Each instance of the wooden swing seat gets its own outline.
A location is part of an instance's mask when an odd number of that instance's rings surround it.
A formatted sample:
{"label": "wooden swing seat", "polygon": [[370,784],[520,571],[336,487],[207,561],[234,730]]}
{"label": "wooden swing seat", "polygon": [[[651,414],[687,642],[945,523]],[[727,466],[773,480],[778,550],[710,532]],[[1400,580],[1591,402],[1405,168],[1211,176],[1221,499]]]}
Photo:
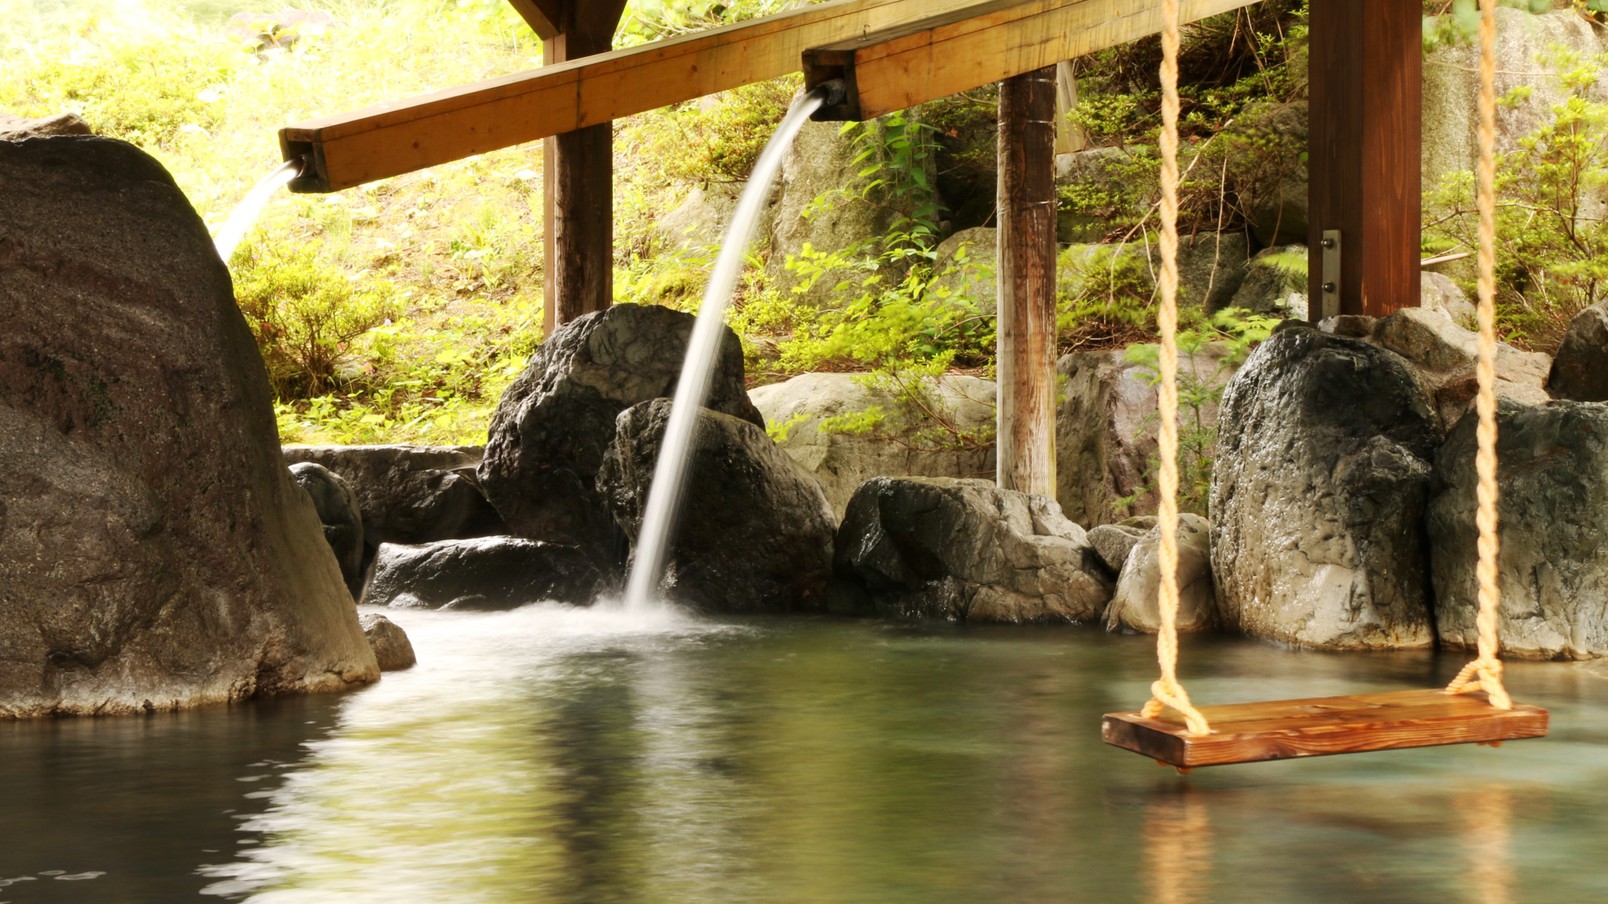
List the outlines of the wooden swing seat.
{"label": "wooden swing seat", "polygon": [[1209,735],[1191,735],[1180,716],[1169,710],[1152,719],[1135,712],[1108,713],[1103,717],[1102,738],[1108,744],[1133,751],[1180,769],[1313,756],[1467,743],[1497,744],[1502,741],[1545,736],[1549,727],[1546,709],[1516,703],[1510,711],[1491,707],[1484,694],[1449,695],[1438,689],[1419,690],[1199,707],[1213,729]]}

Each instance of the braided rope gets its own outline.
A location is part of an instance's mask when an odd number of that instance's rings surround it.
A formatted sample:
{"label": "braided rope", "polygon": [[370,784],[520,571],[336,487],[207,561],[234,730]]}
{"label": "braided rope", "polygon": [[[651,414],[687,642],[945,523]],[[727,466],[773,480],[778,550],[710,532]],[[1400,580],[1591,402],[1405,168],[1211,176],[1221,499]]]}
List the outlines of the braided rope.
{"label": "braided rope", "polygon": [[1176,674],[1178,650],[1176,622],[1179,599],[1177,576],[1178,398],[1176,376],[1178,358],[1176,300],[1178,284],[1178,189],[1179,183],[1177,122],[1180,104],[1177,88],[1180,35],[1178,0],[1163,0],[1162,62],[1160,72],[1162,95],[1162,127],[1159,140],[1161,154],[1160,253],[1162,266],[1160,277],[1161,299],[1157,322],[1161,333],[1159,407],[1160,500],[1158,510],[1160,585],[1158,595],[1161,623],[1158,638],[1159,679],[1152,684],[1152,697],[1141,711],[1146,718],[1155,718],[1168,706],[1183,716],[1190,733],[1210,733],[1208,721],[1191,703]]}
{"label": "braided rope", "polygon": [[1498,658],[1498,610],[1501,596],[1498,580],[1497,485],[1495,371],[1496,341],[1494,327],[1495,194],[1495,0],[1481,2],[1478,126],[1478,302],[1479,340],[1477,413],[1479,417],[1477,439],[1478,612],[1477,616],[1478,658],[1468,663],[1446,689],[1450,695],[1484,690],[1493,706],[1510,710],[1513,704],[1502,683],[1502,664]]}

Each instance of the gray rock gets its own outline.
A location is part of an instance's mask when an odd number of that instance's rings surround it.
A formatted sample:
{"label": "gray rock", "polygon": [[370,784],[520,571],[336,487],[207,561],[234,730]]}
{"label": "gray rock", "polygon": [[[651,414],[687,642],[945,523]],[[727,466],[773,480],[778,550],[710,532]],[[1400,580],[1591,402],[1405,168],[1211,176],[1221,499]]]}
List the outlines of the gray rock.
{"label": "gray rock", "polygon": [[0,142],[0,323],[0,717],[166,710],[281,693],[336,690],[375,680],[378,672],[310,499],[292,480],[279,451],[267,376],[204,224],[159,164],[127,143],[91,137]]}
{"label": "gray rock", "polygon": [[[683,493],[683,505],[668,549],[663,586],[671,598],[703,610],[734,612],[823,610],[831,571],[835,518],[819,484],[771,441],[762,429],[747,421],[705,409],[700,412]],[[597,480],[600,494],[635,543],[671,405],[662,399],[635,405],[620,415],[616,441],[609,447]]]}
{"label": "gray rock", "polygon": [[416,655],[409,639],[401,627],[382,615],[371,613],[359,615],[359,621],[365,636],[374,652],[381,672],[405,670],[416,664]]}
{"label": "gray rock", "polygon": [[1318,329],[1323,332],[1343,337],[1367,339],[1372,337],[1379,323],[1379,318],[1367,315],[1352,315],[1342,314],[1325,318],[1319,322]]}
{"label": "gray rock", "polygon": [[1146,529],[1118,524],[1103,524],[1088,529],[1087,538],[1098,554],[1101,560],[1114,575],[1120,574],[1132,550],[1146,534]]}
{"label": "gray rock", "polygon": [[362,516],[356,495],[340,476],[315,463],[302,462],[289,465],[292,478],[310,495],[323,527],[324,536],[335,556],[343,577],[354,598],[361,593],[364,561],[364,541]]}
{"label": "gray rock", "polygon": [[1055,156],[1056,184],[1063,198],[1069,193],[1076,199],[1087,199],[1075,209],[1064,202],[1060,205],[1057,220],[1057,237],[1060,242],[1070,244],[1102,241],[1112,229],[1113,222],[1134,221],[1144,215],[1153,202],[1154,178],[1150,180],[1148,189],[1134,177],[1135,170],[1155,165],[1154,148],[1099,147]]}
{"label": "gray rock", "polygon": [[[1499,405],[1498,473],[1501,543],[1498,561],[1501,593],[1498,627],[1502,656],[1532,659],[1579,659],[1608,656],[1608,551],[1601,538],[1608,533],[1608,404],[1555,401],[1545,406]],[[1472,649],[1476,646],[1477,579],[1476,479],[1474,466],[1477,420],[1471,417],[1457,425],[1435,458],[1437,490],[1429,508],[1428,526],[1438,629],[1443,646]]]}
{"label": "gray rock", "polygon": [[936,247],[933,268],[934,278],[925,291],[925,297],[963,299],[975,305],[978,310],[991,316],[997,311],[998,289],[997,269],[998,265],[997,229],[993,227],[975,227],[954,233]]}
{"label": "gray rock", "polygon": [[510,610],[535,602],[552,601],[589,606],[607,585],[607,576],[583,553],[573,547],[500,535],[413,545],[383,543],[377,555],[360,603],[395,608],[442,608],[476,610]]}
{"label": "gray rock", "polygon": [[690,187],[683,202],[654,221],[652,231],[671,249],[694,252],[703,252],[718,245],[724,236],[739,200],[741,186],[713,184]]}
{"label": "gray rock", "polygon": [[1586,307],[1572,321],[1558,349],[1548,376],[1547,389],[1554,398],[1581,401],[1608,401],[1608,301]]}
{"label": "gray rock", "polygon": [[[1151,634],[1158,633],[1161,625],[1159,603],[1161,572],[1159,556],[1160,530],[1153,528],[1142,535],[1121,569],[1114,596],[1105,614],[1106,630]],[[1179,603],[1175,626],[1181,634],[1209,630],[1216,623],[1216,610],[1210,561],[1210,524],[1197,514],[1180,514],[1178,529],[1178,577]]]}
{"label": "gray rock", "polygon": [[[1497,24],[1496,97],[1505,97],[1517,87],[1529,92],[1512,105],[1504,104],[1497,118],[1497,154],[1515,150],[1518,139],[1552,117],[1554,107],[1567,99],[1570,93],[1556,78],[1538,78],[1536,73],[1545,69],[1544,60],[1561,50],[1588,60],[1604,51],[1594,25],[1571,9],[1561,9],[1538,16],[1521,9],[1502,7],[1496,10]],[[1445,44],[1426,54],[1423,71],[1421,180],[1427,192],[1448,174],[1472,169],[1476,154],[1478,75],[1478,42],[1471,40]],[[1598,101],[1608,100],[1608,85],[1600,79],[1585,90],[1588,98]]]}
{"label": "gray rock", "polygon": [[382,543],[414,544],[505,534],[507,530],[500,517],[479,489],[476,469],[482,458],[481,447],[428,447],[401,445],[335,446],[291,446],[283,448],[287,462],[316,464],[339,476],[355,494],[362,517],[363,556],[360,571],[365,573]]}
{"label": "gray rock", "polygon": [[1226,389],[1222,404],[1218,450],[1211,491],[1212,560],[1219,610],[1226,625],[1250,635],[1308,647],[1339,649],[1426,647],[1433,643],[1423,522],[1429,492],[1430,458],[1443,435],[1427,396],[1403,358],[1359,340],[1336,337],[1306,328],[1281,329],[1255,351]]}
{"label": "gray rock", "polygon": [[[499,402],[478,474],[481,488],[515,535],[574,546],[606,567],[622,563],[626,540],[596,491],[596,476],[606,450],[615,435],[617,415],[640,402],[673,394],[694,320],[693,316],[657,306],[620,305],[566,323],[542,344]],[[763,420],[744,392],[742,349],[737,337],[727,329],[706,405],[763,427]]]}
{"label": "gray rock", "polygon": [[[1253,105],[1242,113],[1225,131],[1224,138],[1231,142],[1246,142],[1255,147],[1281,149],[1285,153],[1230,155],[1230,173],[1238,194],[1239,206],[1244,212],[1259,245],[1275,246],[1306,242],[1308,237],[1308,195],[1307,167],[1293,162],[1308,146],[1308,104],[1301,100],[1282,104],[1261,103]],[[1275,171],[1244,172],[1238,164],[1242,161],[1271,159],[1282,165]]]}
{"label": "gray rock", "polygon": [[[1132,514],[1151,514],[1157,509],[1152,472],[1158,453],[1157,373],[1154,367],[1121,350],[1075,352],[1061,358],[1056,369],[1063,379],[1056,420],[1057,500],[1069,518],[1081,524],[1100,524]],[[1180,359],[1180,384],[1200,388],[1203,399],[1198,411],[1185,411],[1192,429],[1215,432],[1218,414],[1213,398],[1234,372],[1224,345],[1212,344]]]}
{"label": "gray rock", "polygon": [[1230,300],[1230,306],[1244,309],[1257,314],[1277,316],[1300,320],[1308,320],[1307,273],[1291,265],[1293,259],[1305,260],[1307,255],[1306,245],[1292,245],[1268,248],[1251,258],[1245,277]]}
{"label": "gray rock", "polygon": [[[931,405],[965,440],[945,430],[932,420],[920,418],[883,388],[872,384],[866,375],[839,373],[811,373],[752,390],[750,396],[777,436],[777,444],[820,482],[833,509],[840,517],[857,487],[875,476],[992,477],[995,470],[995,451],[992,437],[997,389],[992,381],[961,375],[946,376],[927,385],[923,403]],[[881,407],[885,423],[875,431],[855,432],[831,429],[833,423],[868,411]]]}
{"label": "gray rock", "polygon": [[1457,283],[1445,274],[1423,271],[1421,277],[1420,307],[1427,311],[1443,313],[1459,326],[1471,330],[1477,330],[1477,307]]}
{"label": "gray rock", "polygon": [[[1418,368],[1420,378],[1432,395],[1444,427],[1455,425],[1471,407],[1477,390],[1476,366],[1478,350],[1478,335],[1455,324],[1445,313],[1418,308],[1404,308],[1380,320],[1372,338],[1375,343],[1399,354]],[[1550,399],[1543,388],[1552,360],[1544,354],[1521,351],[1501,343],[1496,350],[1497,396],[1525,404],[1542,404]]]}
{"label": "gray rock", "polygon": [[63,113],[45,117],[31,118],[23,118],[0,112],[0,140],[14,141],[29,138],[40,138],[73,135],[92,135],[92,129],[81,117],[73,113]]}
{"label": "gray rock", "polygon": [[990,481],[935,478],[876,478],[863,485],[855,495],[837,535],[835,562],[839,578],[860,592],[844,607],[858,613],[909,618],[938,618],[979,622],[1080,622],[1098,619],[1111,595],[1111,582],[1082,529],[1066,519],[1052,499],[996,488]]}
{"label": "gray rock", "polygon": [[[801,254],[806,244],[823,253],[853,248],[885,235],[897,216],[910,214],[913,198],[889,197],[868,185],[873,177],[858,175],[870,162],[855,160],[860,152],[853,134],[843,134],[838,122],[806,122],[783,162],[777,196],[770,219],[770,254],[765,267],[772,286],[778,291],[807,304],[825,304],[836,295],[835,287],[843,278],[852,278],[856,285],[866,274],[848,271],[827,274],[806,291],[799,291],[804,281],[800,273],[786,269],[786,261]],[[884,126],[869,120],[861,128],[879,132]],[[936,179],[929,160],[927,176],[929,186]]]}
{"label": "gray rock", "polygon": [[[1161,264],[1157,246],[1134,243],[1125,245],[1101,244],[1072,245],[1063,250],[1058,260],[1058,297],[1075,299],[1108,294],[1115,290],[1129,290],[1154,295]],[[1242,233],[1204,233],[1181,237],[1179,248],[1179,305],[1202,307],[1208,312],[1213,312],[1229,306],[1249,272],[1248,241]]]}

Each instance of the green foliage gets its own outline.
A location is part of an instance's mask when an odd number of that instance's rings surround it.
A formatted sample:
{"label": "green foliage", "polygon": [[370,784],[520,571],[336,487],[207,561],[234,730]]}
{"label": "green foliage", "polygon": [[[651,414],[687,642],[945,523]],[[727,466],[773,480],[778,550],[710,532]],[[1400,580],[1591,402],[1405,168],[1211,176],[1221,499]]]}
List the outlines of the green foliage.
{"label": "green foliage", "polygon": [[[1595,86],[1608,54],[1587,57],[1558,49],[1544,62],[1567,94],[1532,131],[1518,139],[1516,150],[1500,155],[1497,164],[1497,327],[1506,340],[1540,349],[1551,349],[1578,310],[1603,298],[1608,284],[1608,225],[1599,214],[1608,191],[1608,103],[1598,100]],[[1426,236],[1439,247],[1474,249],[1477,231],[1474,175],[1466,171],[1450,174],[1428,194]]]}
{"label": "green foliage", "polygon": [[400,313],[400,307],[392,297],[393,287],[382,281],[366,281],[361,291],[341,271],[318,262],[316,245],[286,250],[254,246],[238,255],[236,290],[238,303],[261,348],[271,381],[281,399],[320,395],[338,384],[338,367],[350,356],[353,342]]}
{"label": "green foliage", "polygon": [[0,79],[0,108],[45,114],[69,110],[78,111],[101,134],[126,140],[147,149],[171,145],[184,130],[210,131],[222,121],[221,89],[243,61],[226,44],[142,39],[100,48],[87,44],[83,52],[63,58],[48,58],[28,70],[25,83]]}
{"label": "green foliage", "polygon": [[[1178,498],[1180,510],[1209,517],[1210,480],[1217,439],[1216,422],[1207,422],[1207,413],[1219,406],[1228,373],[1243,362],[1251,349],[1269,336],[1280,320],[1231,307],[1218,312],[1198,327],[1177,333],[1179,364],[1176,376],[1179,410],[1178,452],[1179,474]],[[1129,346],[1124,358],[1146,369],[1153,384],[1161,383],[1159,346],[1150,342]],[[1126,516],[1128,506],[1152,489],[1148,486],[1136,495],[1119,501],[1117,515]],[[1146,478],[1152,478],[1160,464],[1153,460]]]}
{"label": "green foliage", "polygon": [[858,379],[876,393],[890,399],[889,405],[872,405],[860,411],[824,418],[819,427],[822,432],[867,437],[916,452],[988,449],[995,443],[995,427],[991,424],[978,428],[963,428],[953,407],[937,388],[946,368],[940,361],[920,366],[876,370]]}
{"label": "green foliage", "polygon": [[693,100],[667,109],[660,115],[637,123],[623,139],[634,155],[640,155],[656,164],[660,177],[688,184],[743,183],[786,112],[803,79],[794,75],[723,91],[712,104]]}

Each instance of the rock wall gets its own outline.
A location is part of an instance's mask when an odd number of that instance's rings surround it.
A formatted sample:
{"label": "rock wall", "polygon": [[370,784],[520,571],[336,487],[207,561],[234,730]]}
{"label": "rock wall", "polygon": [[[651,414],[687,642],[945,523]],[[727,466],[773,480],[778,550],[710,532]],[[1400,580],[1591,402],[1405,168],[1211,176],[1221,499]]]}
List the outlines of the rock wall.
{"label": "rock wall", "polygon": [[0,143],[0,445],[0,716],[164,710],[275,693],[336,690],[376,679],[377,668],[309,497],[291,479],[280,452],[264,367],[203,223],[160,165],[128,144],[89,136]]}

